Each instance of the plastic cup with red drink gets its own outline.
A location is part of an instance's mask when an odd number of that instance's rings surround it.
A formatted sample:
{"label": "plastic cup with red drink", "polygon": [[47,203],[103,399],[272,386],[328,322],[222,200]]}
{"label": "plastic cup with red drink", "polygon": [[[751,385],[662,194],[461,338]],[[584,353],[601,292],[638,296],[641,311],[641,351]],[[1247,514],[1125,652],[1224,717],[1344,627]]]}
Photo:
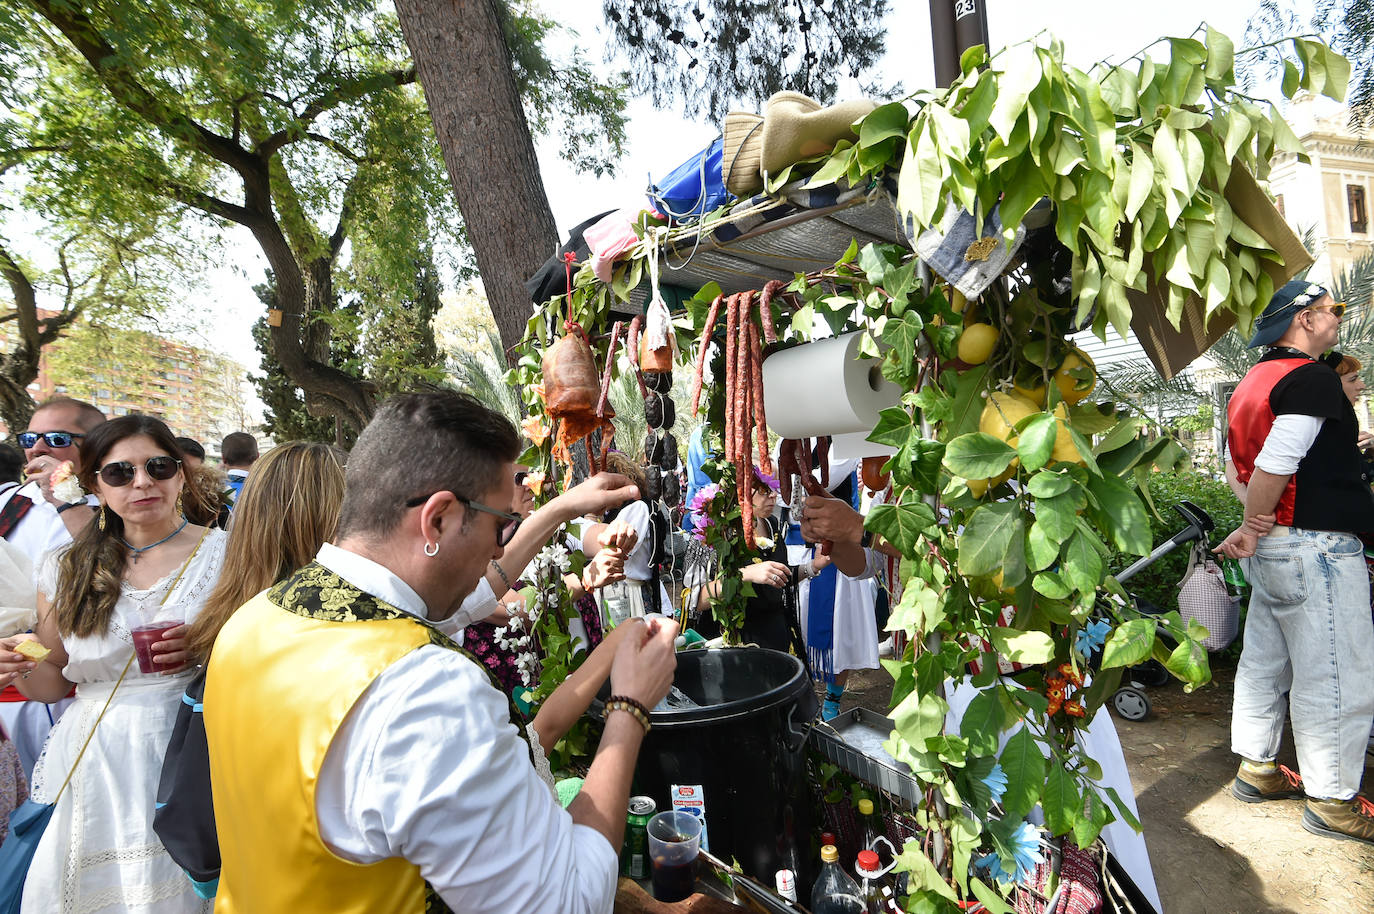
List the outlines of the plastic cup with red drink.
{"label": "plastic cup with red drink", "polygon": [[165,665],[154,660],[153,644],[167,639],[167,633],[185,623],[181,620],[159,620],[134,629],[131,634],[139,668],[142,673],[156,673],[164,671]]}

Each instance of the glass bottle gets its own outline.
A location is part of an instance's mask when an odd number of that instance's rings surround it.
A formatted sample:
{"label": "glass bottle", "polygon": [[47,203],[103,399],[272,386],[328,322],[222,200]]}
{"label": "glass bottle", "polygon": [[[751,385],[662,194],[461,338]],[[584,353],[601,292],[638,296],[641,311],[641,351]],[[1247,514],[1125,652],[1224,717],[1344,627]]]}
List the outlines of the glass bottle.
{"label": "glass bottle", "polygon": [[860,894],[859,886],[840,868],[838,851],[834,845],[824,845],[821,851],[822,869],[811,894],[811,907],[814,914],[865,914],[866,909]]}

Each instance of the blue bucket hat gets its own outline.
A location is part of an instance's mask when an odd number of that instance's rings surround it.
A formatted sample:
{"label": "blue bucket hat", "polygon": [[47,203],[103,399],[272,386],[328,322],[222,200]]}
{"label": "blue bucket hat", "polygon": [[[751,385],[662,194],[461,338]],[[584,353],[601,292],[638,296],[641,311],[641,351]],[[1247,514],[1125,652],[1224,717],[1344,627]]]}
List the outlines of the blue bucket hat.
{"label": "blue bucket hat", "polygon": [[1298,279],[1288,282],[1275,293],[1256,322],[1254,333],[1246,348],[1272,345],[1285,333],[1295,315],[1330,293],[1322,286]]}

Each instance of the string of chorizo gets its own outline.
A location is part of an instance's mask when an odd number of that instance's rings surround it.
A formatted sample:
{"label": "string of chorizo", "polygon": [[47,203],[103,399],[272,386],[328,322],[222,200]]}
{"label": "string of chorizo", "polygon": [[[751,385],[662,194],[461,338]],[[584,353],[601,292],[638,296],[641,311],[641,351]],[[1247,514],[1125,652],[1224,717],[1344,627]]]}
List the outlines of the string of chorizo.
{"label": "string of chorizo", "polygon": [[774,296],[785,284],[778,280],[769,280],[763,287],[760,298],[760,318],[762,325],[764,343],[773,344],[778,341],[771,311],[771,302]]}
{"label": "string of chorizo", "polygon": [[622,322],[616,321],[613,325],[605,362],[605,366],[595,411],[595,415],[599,418],[604,418],[606,409],[615,356],[623,326]]}
{"label": "string of chorizo", "polygon": [[693,418],[698,415],[703,382],[704,369],[709,348],[715,325],[718,320],[722,303],[726,297],[723,292],[713,300],[709,308],[699,344],[691,393]]}
{"label": "string of chorizo", "polygon": [[725,344],[726,348],[726,369],[722,384],[726,394],[724,448],[726,461],[732,462],[736,460],[735,437],[734,439],[736,417],[731,388],[733,387],[738,356],[737,343],[739,308],[739,294],[734,294],[726,301],[727,323]]}
{"label": "string of chorizo", "polygon": [[752,406],[759,461],[759,465],[765,473],[772,475],[773,467],[768,447],[768,443],[762,374],[761,368],[762,354],[759,329],[751,320],[749,324],[749,338]]}

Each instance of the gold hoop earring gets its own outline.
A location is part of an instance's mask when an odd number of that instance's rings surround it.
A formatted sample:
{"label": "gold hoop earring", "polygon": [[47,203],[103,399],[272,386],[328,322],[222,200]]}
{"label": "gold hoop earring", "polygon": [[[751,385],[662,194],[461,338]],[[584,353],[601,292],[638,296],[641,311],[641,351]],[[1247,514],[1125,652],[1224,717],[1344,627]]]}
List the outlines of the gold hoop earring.
{"label": "gold hoop earring", "polygon": [[426,542],[422,550],[427,557],[435,557],[439,550],[439,544],[437,541],[433,543]]}

